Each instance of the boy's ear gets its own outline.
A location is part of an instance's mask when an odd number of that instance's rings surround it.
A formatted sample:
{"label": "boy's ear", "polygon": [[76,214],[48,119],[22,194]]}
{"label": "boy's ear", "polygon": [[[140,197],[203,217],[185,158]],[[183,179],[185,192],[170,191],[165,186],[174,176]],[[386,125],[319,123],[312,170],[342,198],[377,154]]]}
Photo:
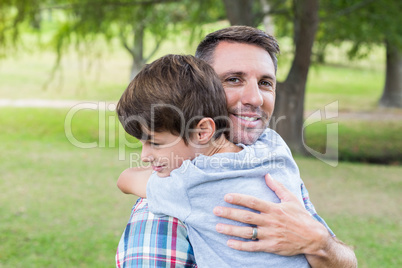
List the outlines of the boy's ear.
{"label": "boy's ear", "polygon": [[197,124],[195,133],[198,144],[205,144],[209,142],[213,137],[214,136],[216,127],[213,119],[208,117],[204,117],[206,118],[201,119],[198,124]]}

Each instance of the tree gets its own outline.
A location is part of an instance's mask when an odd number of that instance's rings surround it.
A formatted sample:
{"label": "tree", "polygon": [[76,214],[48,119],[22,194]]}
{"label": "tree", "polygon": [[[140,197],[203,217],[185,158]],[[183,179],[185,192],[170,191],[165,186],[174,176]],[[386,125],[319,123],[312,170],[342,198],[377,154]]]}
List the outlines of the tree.
{"label": "tree", "polygon": [[[195,33],[195,29],[204,23],[216,21],[218,17],[222,16],[220,10],[222,6],[214,4],[212,0],[200,0],[196,1],[186,0],[56,0],[39,1],[17,0],[5,0],[0,3],[0,47],[3,51],[3,56],[20,42],[20,29],[28,24],[35,25],[40,30],[40,23],[38,19],[43,12],[51,10],[62,14],[54,24],[56,28],[53,34],[54,47],[60,59],[66,49],[73,44],[89,44],[96,41],[101,35],[107,42],[117,37],[130,55],[132,60],[131,78],[135,75],[157,50],[162,42],[170,35],[185,30],[189,30]],[[146,55],[144,39],[146,34],[152,36],[153,43],[147,43],[147,48],[153,46]]]}
{"label": "tree", "polygon": [[269,0],[260,0],[261,8],[262,11],[264,15],[263,16],[262,22],[264,26],[266,32],[272,35],[274,35],[274,23],[272,19],[272,16],[270,15],[271,5],[269,2]]}
{"label": "tree", "polygon": [[[254,0],[238,0],[236,1],[224,1],[229,19],[232,24],[243,23],[252,26],[259,25],[263,17],[268,14],[263,12],[264,3],[269,5],[269,15],[274,16],[277,31],[276,35],[293,36],[295,52],[290,70],[285,81],[278,82],[275,109],[271,125],[285,140],[291,149],[295,152],[304,154],[305,150],[302,141],[302,133],[305,89],[315,37],[319,26],[320,37],[317,46],[323,61],[323,53],[327,44],[351,40],[354,45],[348,54],[353,58],[361,55],[362,47],[381,43],[386,44],[387,52],[387,63],[386,80],[383,94],[379,105],[397,107],[401,107],[402,99],[402,26],[402,17],[400,13],[402,9],[402,2],[398,0],[386,0],[382,1],[368,0],[320,0],[320,7],[317,0],[297,0],[287,1],[267,0],[258,2]],[[253,20],[241,18],[241,14],[253,14]],[[240,9],[244,12],[236,12]]]}
{"label": "tree", "polygon": [[[177,15],[171,12],[177,12],[177,10],[170,10],[173,5],[154,5],[146,4],[148,5],[133,6],[131,11],[132,15],[126,12],[119,16],[119,22],[118,20],[119,30],[118,35],[121,43],[131,56],[132,60],[132,65],[130,75],[130,80],[133,78],[157,51],[163,41],[169,33],[169,30],[165,27],[170,23],[175,24],[178,20],[183,19],[179,16],[173,17]],[[154,44],[146,44],[149,46],[153,46],[148,55],[145,54],[144,41],[146,30],[153,36]],[[168,16],[173,14],[172,18]],[[165,13],[170,14],[165,16]]]}
{"label": "tree", "polygon": [[393,107],[402,108],[402,50],[390,42],[386,40],[386,76],[384,88],[382,96],[379,102],[380,106],[389,107]]}
{"label": "tree", "polygon": [[318,18],[318,0],[300,0],[294,2],[294,32],[293,36],[294,38],[295,52],[290,71],[285,81],[281,83],[278,83],[274,115],[276,130],[284,139],[290,148],[297,153],[306,154],[302,139],[305,91],[309,68],[311,61],[312,49],[319,21]]}
{"label": "tree", "polygon": [[41,4],[38,0],[27,1],[19,0],[2,0],[0,3],[0,56],[5,57],[8,51],[13,51],[18,45],[20,41],[20,33],[23,25],[27,23],[33,25],[37,26],[37,22],[38,16],[36,16],[38,10]]}
{"label": "tree", "polygon": [[381,1],[367,0],[354,0],[350,1],[334,0],[326,0],[322,2],[322,23],[320,29],[320,38],[317,40],[322,44],[335,43],[347,40],[352,41],[353,45],[348,54],[352,58],[362,55],[362,48],[369,48],[375,45],[384,45],[386,49],[386,60],[385,83],[382,96],[379,102],[379,106],[402,108],[402,26],[402,16],[400,15],[402,11],[402,2],[398,0],[385,0]]}
{"label": "tree", "polygon": [[254,13],[252,12],[253,8],[253,0],[223,0],[225,7],[226,15],[231,25],[241,25],[256,26],[256,22],[257,23],[254,19]]}

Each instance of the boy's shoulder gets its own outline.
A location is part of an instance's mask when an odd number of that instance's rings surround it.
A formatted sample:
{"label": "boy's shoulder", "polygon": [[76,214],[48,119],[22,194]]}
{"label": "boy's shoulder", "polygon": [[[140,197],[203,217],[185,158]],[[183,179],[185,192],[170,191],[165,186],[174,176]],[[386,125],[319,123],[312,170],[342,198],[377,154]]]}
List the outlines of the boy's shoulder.
{"label": "boy's shoulder", "polygon": [[286,146],[286,144],[282,137],[274,130],[269,128],[267,128],[260,136],[256,142],[257,143],[262,143],[273,146]]}
{"label": "boy's shoulder", "polygon": [[282,151],[286,154],[291,154],[289,147],[287,145],[281,136],[275,131],[271,129],[267,128],[260,136],[256,142],[250,146],[256,150],[259,151],[277,152]]}

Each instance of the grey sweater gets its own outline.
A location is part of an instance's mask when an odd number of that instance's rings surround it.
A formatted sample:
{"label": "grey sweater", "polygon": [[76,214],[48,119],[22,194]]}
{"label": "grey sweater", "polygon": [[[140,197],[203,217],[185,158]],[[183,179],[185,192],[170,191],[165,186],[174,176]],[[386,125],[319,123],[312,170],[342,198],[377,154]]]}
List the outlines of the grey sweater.
{"label": "grey sweater", "polygon": [[180,168],[172,171],[169,177],[161,178],[154,172],[147,185],[147,196],[150,211],[157,215],[168,215],[178,218],[186,225],[190,242],[193,248],[198,267],[220,267],[293,267],[310,267],[304,255],[284,256],[262,252],[251,252],[239,251],[229,248],[226,244],[227,240],[231,238],[242,240],[237,237],[231,237],[218,233],[215,228],[217,223],[245,226],[249,225],[217,217],[212,212],[214,207],[219,206],[233,207],[237,206],[226,203],[223,198],[226,193],[240,193],[254,196],[264,200],[276,203],[281,202],[275,193],[266,186],[264,176],[268,173],[276,180],[284,184],[286,188],[296,195],[302,204],[301,187],[302,183],[297,166],[293,159],[289,149],[283,140],[275,131],[267,129],[255,144],[250,146],[240,145],[244,149],[237,153],[222,153],[207,157],[203,155],[199,156],[192,160],[185,161]]}

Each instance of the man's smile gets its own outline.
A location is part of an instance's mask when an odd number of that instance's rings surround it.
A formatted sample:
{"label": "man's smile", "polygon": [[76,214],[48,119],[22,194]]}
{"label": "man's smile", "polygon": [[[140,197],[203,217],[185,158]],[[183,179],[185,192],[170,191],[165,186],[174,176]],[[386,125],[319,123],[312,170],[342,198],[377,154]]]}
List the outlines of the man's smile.
{"label": "man's smile", "polygon": [[241,119],[252,122],[262,119],[261,118],[260,116],[247,116],[232,114],[235,116]]}

